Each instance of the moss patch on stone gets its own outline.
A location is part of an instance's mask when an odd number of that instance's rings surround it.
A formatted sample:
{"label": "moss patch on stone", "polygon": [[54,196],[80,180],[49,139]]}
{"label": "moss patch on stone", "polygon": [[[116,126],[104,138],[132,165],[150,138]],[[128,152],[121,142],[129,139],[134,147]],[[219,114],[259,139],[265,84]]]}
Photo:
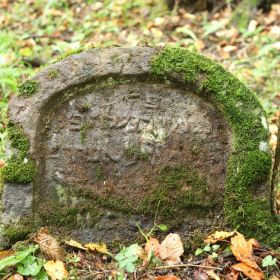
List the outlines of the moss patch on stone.
{"label": "moss patch on stone", "polygon": [[184,164],[173,166],[167,166],[162,169],[157,177],[155,186],[146,197],[139,204],[139,208],[142,213],[153,215],[155,212],[155,206],[160,202],[159,214],[163,219],[174,224],[180,223],[184,218],[186,211],[190,214],[192,214],[196,217],[206,217],[212,207],[213,208],[219,203],[214,201],[213,193],[211,193],[211,189],[205,180],[195,172],[188,166]]}
{"label": "moss patch on stone", "polygon": [[62,60],[72,55],[80,53],[84,51],[86,49],[84,48],[76,48],[78,49],[71,50],[63,54],[57,58],[56,58],[54,62],[57,62]]}
{"label": "moss patch on stone", "polygon": [[51,69],[48,73],[48,77],[51,81],[52,80],[56,79],[59,75],[59,74],[58,70],[54,69],[52,71]]}
{"label": "moss patch on stone", "polygon": [[[226,186],[226,194],[224,206],[224,212],[228,223],[234,228],[238,228],[249,235],[257,234],[254,236],[267,243],[274,244],[276,239],[280,240],[280,230],[277,234],[275,229],[280,227],[278,222],[274,224],[269,199],[270,194],[268,190],[266,198],[257,198],[257,192],[258,184],[268,181],[271,169],[271,156],[268,150],[268,132],[263,110],[254,93],[219,64],[197,53],[180,48],[165,48],[158,53],[151,62],[151,72],[156,76],[165,81],[178,84],[184,87],[194,89],[197,94],[212,101],[224,115],[232,130],[233,136],[232,153],[228,163]],[[264,232],[269,229],[265,235]]]}
{"label": "moss patch on stone", "polygon": [[37,81],[33,80],[28,80],[22,84],[18,87],[19,91],[19,95],[22,96],[27,97],[31,96],[36,93],[38,92],[39,88],[39,83]]}
{"label": "moss patch on stone", "polygon": [[140,146],[136,145],[129,145],[129,146],[125,148],[124,152],[127,158],[135,158],[143,161],[148,160],[149,156],[147,152],[142,151]]}
{"label": "moss patch on stone", "polygon": [[25,157],[30,147],[29,141],[26,136],[25,136],[22,128],[10,122],[9,121],[7,128],[7,132],[8,138],[10,142],[12,148],[16,149],[20,154],[23,157]]}
{"label": "moss patch on stone", "polygon": [[33,162],[29,160],[26,159],[26,161],[23,159],[11,159],[7,161],[7,165],[2,169],[4,169],[3,174],[3,178],[4,182],[18,183],[21,184],[27,184],[33,181],[36,175],[36,168]]}
{"label": "moss patch on stone", "polygon": [[30,145],[28,138],[24,134],[23,129],[19,126],[9,122],[7,129],[8,139],[11,146],[15,151],[12,157],[6,161],[7,163],[1,170],[3,181],[13,183],[25,184],[29,183],[33,181],[36,175],[36,168],[35,164],[31,158],[29,157],[28,152]]}
{"label": "moss patch on stone", "polygon": [[34,231],[33,225],[27,224],[23,222],[22,224],[17,224],[13,226],[6,227],[4,230],[4,237],[8,239],[10,244],[12,244],[20,240],[25,240],[28,235]]}

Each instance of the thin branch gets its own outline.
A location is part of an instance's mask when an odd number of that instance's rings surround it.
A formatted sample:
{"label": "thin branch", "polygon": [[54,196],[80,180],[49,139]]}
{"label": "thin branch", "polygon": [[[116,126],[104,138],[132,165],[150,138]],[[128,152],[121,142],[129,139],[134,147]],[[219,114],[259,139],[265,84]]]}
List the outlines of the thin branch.
{"label": "thin branch", "polygon": [[163,269],[175,268],[180,267],[194,267],[205,268],[219,270],[224,270],[221,268],[214,267],[201,265],[189,264],[179,264],[177,265],[161,266],[153,268],[154,269],[156,270]]}

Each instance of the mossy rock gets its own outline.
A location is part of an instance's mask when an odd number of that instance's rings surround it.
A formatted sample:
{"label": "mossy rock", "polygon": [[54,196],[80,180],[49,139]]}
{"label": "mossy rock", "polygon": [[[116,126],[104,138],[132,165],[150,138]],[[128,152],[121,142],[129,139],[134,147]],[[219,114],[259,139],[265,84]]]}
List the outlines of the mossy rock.
{"label": "mossy rock", "polygon": [[8,178],[16,183],[33,182],[34,190],[33,212],[37,225],[46,222],[51,226],[58,226],[74,232],[85,232],[89,227],[98,239],[116,241],[123,236],[129,240],[136,238],[138,229],[134,224],[137,220],[144,229],[153,225],[155,214],[160,222],[166,223],[185,238],[194,231],[205,232],[213,227],[223,224],[273,245],[279,244],[279,225],[272,213],[273,205],[270,180],[272,162],[268,142],[268,127],[265,114],[253,91],[248,88],[217,63],[197,53],[181,48],[156,49],[147,47],[134,48],[120,48],[92,49],[81,53],[77,52],[50,66],[33,78],[39,86],[34,93],[15,98],[10,106],[11,123],[16,124],[17,130],[10,133],[10,146],[20,152],[14,153],[9,170],[15,162],[34,159],[37,171],[31,166],[28,172],[22,172],[26,180],[17,176]]}

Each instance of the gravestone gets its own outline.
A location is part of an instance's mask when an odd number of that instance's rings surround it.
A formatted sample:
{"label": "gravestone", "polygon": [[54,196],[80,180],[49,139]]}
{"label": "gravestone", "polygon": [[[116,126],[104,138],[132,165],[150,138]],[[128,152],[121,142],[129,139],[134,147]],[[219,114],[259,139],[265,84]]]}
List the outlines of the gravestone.
{"label": "gravestone", "polygon": [[9,160],[4,170],[4,179],[2,223],[7,227],[27,224],[52,226],[70,231],[72,235],[85,241],[93,239],[108,242],[135,238],[138,232],[137,223],[143,228],[151,228],[154,222],[167,224],[171,230],[179,232],[182,237],[190,235],[194,230],[207,231],[212,227],[226,223],[250,228],[250,218],[269,216],[271,207],[269,180],[271,161],[268,145],[268,126],[262,109],[252,91],[216,63],[198,54],[179,48],[156,49],[148,47],[93,49],[72,55],[48,67],[20,87],[20,96],[13,98],[10,103],[9,115],[10,121],[8,129],[9,141],[7,152]]}

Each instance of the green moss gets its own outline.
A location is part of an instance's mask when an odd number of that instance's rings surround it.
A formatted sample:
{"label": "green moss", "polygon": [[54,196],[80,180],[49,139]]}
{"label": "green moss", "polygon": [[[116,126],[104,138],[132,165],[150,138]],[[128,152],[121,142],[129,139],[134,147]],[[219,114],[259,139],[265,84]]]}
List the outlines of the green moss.
{"label": "green moss", "polygon": [[97,165],[95,169],[95,174],[97,179],[99,180],[103,180],[105,179],[105,175],[103,169],[101,165]]}
{"label": "green moss", "polygon": [[80,138],[81,144],[85,144],[84,143],[86,137],[86,134],[88,130],[91,126],[91,123],[85,122],[81,124],[80,131]]}
{"label": "green moss", "polygon": [[139,208],[143,213],[152,215],[155,211],[155,207],[160,201],[160,216],[166,221],[174,223],[177,223],[185,217],[187,212],[191,215],[198,217],[205,217],[211,208],[215,207],[218,203],[217,199],[214,205],[213,193],[211,193],[210,188],[205,180],[199,176],[196,172],[192,171],[187,165],[178,165],[176,166],[167,166],[163,168],[157,178],[157,182],[155,186],[146,197],[139,204]]}
{"label": "green moss", "polygon": [[26,163],[24,159],[11,159],[7,161],[7,165],[3,168],[3,178],[4,182],[9,182],[14,183],[25,184],[29,183],[33,181],[36,175],[36,169],[34,164],[33,161],[29,160],[26,159]]}
{"label": "green moss", "polygon": [[22,156],[25,157],[30,147],[30,146],[29,142],[22,129],[22,128],[10,122],[9,121],[7,128],[7,132],[8,138],[10,142],[12,148],[17,149]]}
{"label": "green moss", "polygon": [[78,49],[71,50],[63,54],[57,58],[56,58],[54,62],[57,62],[62,60],[72,55],[80,53],[84,51],[86,49],[82,48],[76,48]]}
{"label": "green moss", "polygon": [[50,80],[52,80],[56,79],[59,75],[59,74],[58,70],[54,69],[52,71],[51,69],[48,73],[48,76]]}
{"label": "green moss", "polygon": [[22,84],[18,87],[19,91],[19,95],[21,96],[28,97],[38,92],[39,88],[39,83],[37,81],[33,80],[28,80]]}
{"label": "green moss", "polygon": [[151,72],[156,76],[165,81],[171,82],[186,88],[191,88],[197,94],[212,101],[223,114],[228,122],[233,134],[232,153],[228,162],[226,185],[226,194],[224,206],[224,211],[226,219],[231,226],[240,228],[244,232],[250,234],[258,232],[257,238],[264,240],[267,235],[263,233],[268,229],[276,235],[271,235],[268,241],[276,238],[280,239],[280,231],[276,232],[275,228],[279,228],[279,221],[275,225],[272,221],[271,209],[269,199],[270,194],[268,190],[266,198],[258,198],[258,185],[268,181],[271,169],[271,156],[268,152],[259,150],[262,145],[268,143],[268,131],[265,124],[263,124],[264,113],[254,93],[241,82],[233,76],[217,63],[197,53],[180,48],[165,48],[156,55],[151,63]]}
{"label": "green moss", "polygon": [[1,170],[3,181],[13,183],[25,184],[29,183],[33,181],[36,175],[36,168],[34,163],[32,159],[28,156],[28,152],[30,145],[27,137],[25,136],[22,128],[10,122],[9,121],[7,129],[8,139],[10,144],[16,151],[12,158],[8,159],[6,164]]}
{"label": "green moss", "polygon": [[[195,89],[197,94],[207,97],[211,97],[219,108],[224,114],[234,132],[234,147],[236,150],[245,149],[253,150],[258,149],[261,141],[267,141],[268,131],[264,127],[261,120],[261,113],[264,113],[253,91],[248,88],[241,82],[224,69],[221,65],[197,53],[180,48],[166,48],[155,57],[152,62],[152,73],[162,78],[167,77],[172,80],[175,72],[179,74],[179,80],[187,86]],[[174,79],[178,79],[177,75]]]}
{"label": "green moss", "polygon": [[124,152],[125,152],[126,157],[131,158],[135,158],[139,160],[143,160],[143,161],[148,159],[149,157],[148,153],[142,151],[140,146],[136,145],[129,145],[129,146],[125,148]]}
{"label": "green moss", "polygon": [[12,244],[20,240],[25,240],[26,238],[34,229],[30,224],[26,224],[24,221],[22,224],[14,225],[15,226],[10,226],[4,229],[4,236],[9,239],[9,243]]}
{"label": "green moss", "polygon": [[[92,201],[85,201],[83,198],[74,208],[66,204],[62,204],[53,202],[46,203],[40,207],[39,212],[40,217],[42,221],[42,225],[46,226],[50,226],[63,227],[69,229],[77,229],[86,227],[94,225],[97,221],[100,215],[100,211],[98,211],[98,207],[94,206],[93,205]],[[90,217],[90,220],[87,218]]]}

